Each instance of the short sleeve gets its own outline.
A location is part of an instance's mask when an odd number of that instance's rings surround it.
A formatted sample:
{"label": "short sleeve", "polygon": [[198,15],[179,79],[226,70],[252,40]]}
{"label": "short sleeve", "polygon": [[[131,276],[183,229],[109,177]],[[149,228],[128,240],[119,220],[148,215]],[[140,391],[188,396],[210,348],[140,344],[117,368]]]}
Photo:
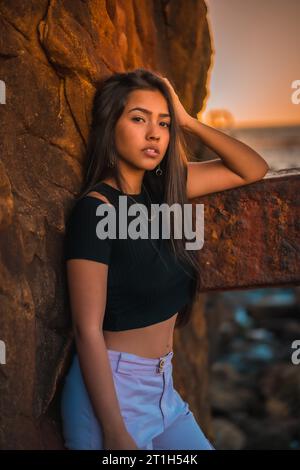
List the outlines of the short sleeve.
{"label": "short sleeve", "polygon": [[72,259],[84,259],[96,261],[110,265],[112,246],[113,239],[109,238],[100,238],[97,236],[96,229],[98,223],[102,217],[106,217],[107,213],[103,216],[96,215],[96,213],[98,206],[106,203],[100,199],[90,196],[86,196],[79,200],[75,205],[67,222],[64,242],[65,260]]}

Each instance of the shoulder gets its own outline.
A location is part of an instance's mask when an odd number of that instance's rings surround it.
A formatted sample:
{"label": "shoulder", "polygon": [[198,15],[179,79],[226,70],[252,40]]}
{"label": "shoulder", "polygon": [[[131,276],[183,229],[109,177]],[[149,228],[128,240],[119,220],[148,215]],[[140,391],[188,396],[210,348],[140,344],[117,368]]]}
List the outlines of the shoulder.
{"label": "shoulder", "polygon": [[110,205],[112,205],[108,199],[102,194],[96,191],[91,191],[84,197],[90,197],[95,198],[106,203]]}
{"label": "shoulder", "polygon": [[98,224],[105,216],[102,211],[98,211],[99,206],[108,203],[100,197],[95,197],[92,195],[86,195],[75,201],[74,205],[66,224],[65,237],[65,260],[76,258],[97,261],[108,264],[110,263],[110,256],[112,245],[112,238],[99,236],[97,229]]}
{"label": "shoulder", "polygon": [[74,201],[67,220],[67,225],[82,225],[83,228],[87,224],[91,224],[92,222],[96,222],[100,214],[96,211],[100,205],[107,205],[111,206],[109,200],[103,195],[93,191],[86,195]]}
{"label": "shoulder", "polygon": [[101,204],[107,204],[111,206],[112,205],[108,198],[102,194],[97,191],[92,191],[76,200],[75,201],[73,207],[73,211],[83,211],[84,209],[88,210],[89,207],[92,208]]}

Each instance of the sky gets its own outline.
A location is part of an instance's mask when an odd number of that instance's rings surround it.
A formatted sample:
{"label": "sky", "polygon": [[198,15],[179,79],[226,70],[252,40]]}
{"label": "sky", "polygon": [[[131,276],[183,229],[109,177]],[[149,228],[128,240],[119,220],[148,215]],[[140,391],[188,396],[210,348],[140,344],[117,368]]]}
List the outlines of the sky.
{"label": "sky", "polygon": [[205,117],[210,109],[227,109],[233,116],[237,127],[248,126],[300,124],[300,104],[293,104],[291,98],[295,91],[292,87],[292,82],[300,79],[300,0],[205,0],[208,10],[208,20],[212,41],[213,56],[207,83],[208,94],[200,116],[205,121]]}

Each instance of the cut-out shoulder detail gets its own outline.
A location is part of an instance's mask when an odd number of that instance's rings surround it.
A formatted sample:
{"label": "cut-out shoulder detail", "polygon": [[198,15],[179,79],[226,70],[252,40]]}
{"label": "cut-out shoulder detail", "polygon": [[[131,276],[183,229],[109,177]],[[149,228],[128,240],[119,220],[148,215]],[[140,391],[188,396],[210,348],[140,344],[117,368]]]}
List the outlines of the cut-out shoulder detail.
{"label": "cut-out shoulder detail", "polygon": [[100,193],[94,191],[87,193],[87,196],[91,196],[101,200],[111,206],[113,205],[109,203],[111,202],[105,197],[105,196]]}

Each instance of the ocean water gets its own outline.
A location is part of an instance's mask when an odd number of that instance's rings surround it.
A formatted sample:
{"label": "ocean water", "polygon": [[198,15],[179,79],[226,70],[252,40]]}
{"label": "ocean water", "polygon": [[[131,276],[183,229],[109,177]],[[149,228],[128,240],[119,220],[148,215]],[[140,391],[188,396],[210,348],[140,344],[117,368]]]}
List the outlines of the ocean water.
{"label": "ocean water", "polygon": [[227,134],[234,137],[248,145],[259,153],[267,162],[271,170],[277,171],[276,170],[296,168],[300,168],[300,126],[298,125],[293,126],[248,128],[236,128],[226,131]]}

